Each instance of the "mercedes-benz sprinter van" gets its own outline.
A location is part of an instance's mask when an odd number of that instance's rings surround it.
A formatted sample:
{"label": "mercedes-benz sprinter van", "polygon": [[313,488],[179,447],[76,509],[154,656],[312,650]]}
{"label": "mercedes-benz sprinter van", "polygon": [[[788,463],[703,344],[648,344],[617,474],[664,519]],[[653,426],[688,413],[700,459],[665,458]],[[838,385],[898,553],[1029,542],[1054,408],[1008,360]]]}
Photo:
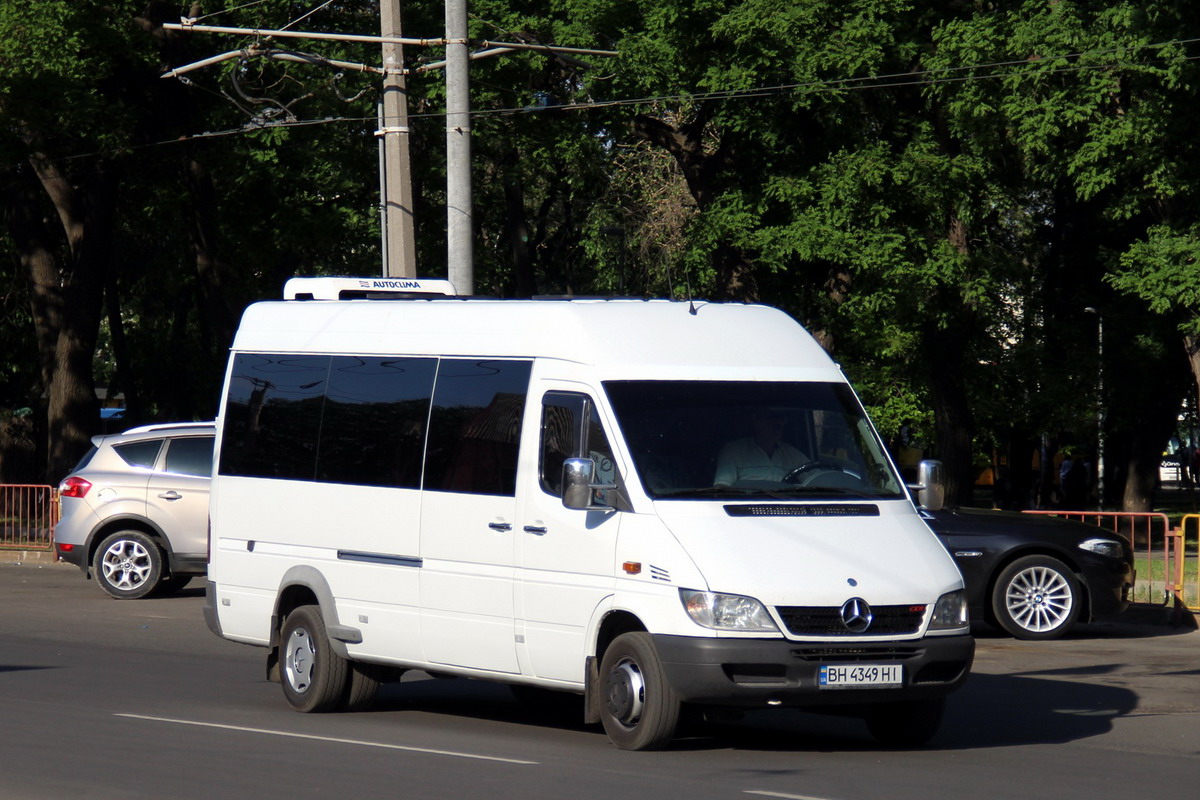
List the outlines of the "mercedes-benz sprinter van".
{"label": "mercedes-benz sprinter van", "polygon": [[[380,684],[410,669],[582,694],[585,721],[600,722],[618,748],[659,749],[671,740],[683,709],[797,707],[861,715],[876,738],[887,744],[924,743],[939,727],[945,695],[964,683],[974,654],[960,573],[926,525],[842,372],[798,323],[777,309],[756,305],[614,299],[501,300],[451,297],[444,281],[321,280],[289,282],[284,300],[249,306],[232,347],[218,419],[205,616],[214,633],[268,650],[268,673],[300,712],[362,708]],[[928,462],[925,492],[939,494],[937,464]]]}

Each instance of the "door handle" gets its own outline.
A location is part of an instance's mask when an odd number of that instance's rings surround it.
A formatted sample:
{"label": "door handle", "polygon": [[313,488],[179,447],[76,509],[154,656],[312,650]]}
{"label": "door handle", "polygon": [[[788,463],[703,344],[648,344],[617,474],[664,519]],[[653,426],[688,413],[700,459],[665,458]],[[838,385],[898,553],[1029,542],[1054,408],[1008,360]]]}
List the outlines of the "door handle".
{"label": "door handle", "polygon": [[525,532],[538,535],[544,535],[548,530],[546,526],[526,525],[523,529]]}
{"label": "door handle", "polygon": [[156,495],[161,499],[173,501],[183,498],[181,494],[174,490],[169,490],[169,491]]}
{"label": "door handle", "polygon": [[495,531],[506,532],[504,531],[509,531],[513,528],[510,523],[502,522],[493,522],[489,524],[489,528]]}

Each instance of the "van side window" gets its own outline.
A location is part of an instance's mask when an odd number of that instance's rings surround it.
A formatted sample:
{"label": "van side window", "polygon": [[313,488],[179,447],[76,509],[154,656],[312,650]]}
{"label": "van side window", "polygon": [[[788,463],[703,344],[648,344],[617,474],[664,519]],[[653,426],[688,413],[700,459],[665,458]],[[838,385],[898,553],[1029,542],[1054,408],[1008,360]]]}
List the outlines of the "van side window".
{"label": "van side window", "polygon": [[316,479],[325,482],[419,489],[426,430],[437,360],[433,358],[335,356],[332,360],[321,427]]}
{"label": "van side window", "polygon": [[318,436],[331,357],[325,356],[237,354],[230,377],[220,458],[219,474],[236,476],[312,480],[315,476]]}
{"label": "van side window", "polygon": [[[594,482],[604,484],[616,483],[617,476],[610,445],[595,410],[594,401],[586,395],[567,392],[547,392],[543,398],[541,442],[539,462],[540,486],[549,494],[560,497],[562,493],[562,464],[567,457],[590,457],[595,463]],[[586,418],[587,424],[580,424]]]}
{"label": "van side window", "polygon": [[520,432],[531,367],[531,361],[478,360],[442,358],[439,364],[428,433],[424,485],[425,490],[513,496],[515,492]]}

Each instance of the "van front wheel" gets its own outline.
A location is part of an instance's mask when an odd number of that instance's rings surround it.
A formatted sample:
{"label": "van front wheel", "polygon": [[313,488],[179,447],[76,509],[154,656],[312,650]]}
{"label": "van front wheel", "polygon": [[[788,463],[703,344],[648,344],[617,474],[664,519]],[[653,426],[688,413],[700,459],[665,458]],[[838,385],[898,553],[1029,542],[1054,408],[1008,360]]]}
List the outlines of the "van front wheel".
{"label": "van front wheel", "polygon": [[679,721],[681,702],[667,681],[650,636],[644,632],[630,632],[618,636],[604,653],[600,670],[601,689],[600,716],[606,732],[617,747],[627,750],[654,750],[666,746],[673,737]]}
{"label": "van front wheel", "polygon": [[280,677],[285,697],[294,710],[304,712],[324,712],[336,709],[346,695],[348,680],[347,661],[332,651],[319,607],[314,605],[305,605],[297,608],[288,615],[283,627],[280,645]]}

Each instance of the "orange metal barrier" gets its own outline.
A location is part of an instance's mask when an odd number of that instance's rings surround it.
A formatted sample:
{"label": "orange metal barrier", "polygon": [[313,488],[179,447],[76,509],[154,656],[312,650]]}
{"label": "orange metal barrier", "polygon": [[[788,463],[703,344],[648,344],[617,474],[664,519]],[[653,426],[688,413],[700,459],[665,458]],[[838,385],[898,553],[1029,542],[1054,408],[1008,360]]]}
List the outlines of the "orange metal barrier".
{"label": "orange metal barrier", "polygon": [[0,549],[43,550],[54,550],[53,529],[58,520],[60,508],[57,487],[42,485],[0,484]]}
{"label": "orange metal barrier", "polygon": [[1184,605],[1191,610],[1200,612],[1200,514],[1188,514],[1182,518],[1179,529],[1179,542],[1180,554],[1177,575],[1178,592],[1182,595]]}
{"label": "orange metal barrier", "polygon": [[1165,605],[1173,604],[1178,611],[1186,606],[1183,594],[1184,556],[1184,537],[1181,530],[1173,530],[1166,514],[1151,512],[1119,512],[1056,510],[1028,510],[1023,513],[1052,515],[1096,525],[1124,535],[1131,542],[1138,571],[1132,599],[1137,602]]}

